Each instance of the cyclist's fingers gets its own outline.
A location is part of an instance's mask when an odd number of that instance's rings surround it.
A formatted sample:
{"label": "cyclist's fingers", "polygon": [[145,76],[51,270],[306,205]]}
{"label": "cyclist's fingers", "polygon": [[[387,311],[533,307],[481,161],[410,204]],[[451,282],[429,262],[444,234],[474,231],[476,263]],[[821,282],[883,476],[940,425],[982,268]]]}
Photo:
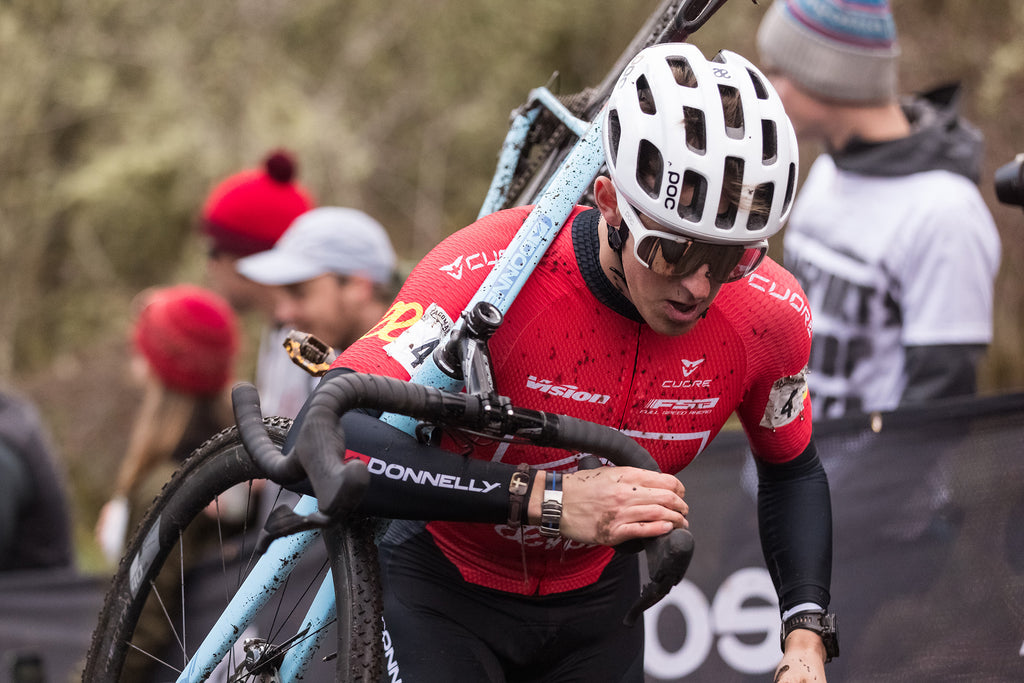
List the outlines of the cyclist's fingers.
{"label": "cyclist's fingers", "polygon": [[563,481],[563,513],[561,526],[563,535],[585,542],[605,544],[615,544],[636,535],[642,523],[644,537],[667,532],[676,527],[687,528],[688,504],[682,499],[683,487],[673,476],[632,468],[600,468],[568,474]]}
{"label": "cyclist's fingers", "polygon": [[617,486],[626,490],[639,487],[646,489],[656,489],[670,492],[681,500],[685,494],[685,487],[676,477],[668,474],[628,467],[603,467],[593,470],[581,470],[566,477],[585,484],[605,487],[612,489]]}
{"label": "cyclist's fingers", "polygon": [[689,523],[681,513],[658,505],[609,506],[598,515],[574,514],[563,514],[562,523],[562,533],[578,540],[606,545],[614,545],[630,539],[661,535],[670,531],[674,528],[689,528]]}
{"label": "cyclist's fingers", "polygon": [[631,496],[628,501],[631,505],[644,505],[655,504],[684,516],[688,514],[689,510],[688,505],[679,495],[672,491],[658,488],[641,487],[637,487],[630,491]]}
{"label": "cyclist's fingers", "polygon": [[615,470],[624,468],[610,468],[606,474],[612,481],[605,493],[605,505],[623,507],[655,504],[684,515],[688,513],[688,506],[683,497],[685,491],[681,483],[674,477],[641,470],[634,470],[634,473],[624,476]]}
{"label": "cyclist's fingers", "polygon": [[[652,519],[650,515],[640,515],[644,518],[633,521],[622,521],[598,528],[598,536],[606,545],[615,545],[632,539],[652,537],[662,535],[680,526],[667,519]],[[679,517],[679,521],[686,521]]]}
{"label": "cyclist's fingers", "polygon": [[668,522],[674,527],[689,528],[689,523],[684,514],[678,511],[655,504],[648,505],[635,505],[623,508],[614,519],[618,524],[630,524],[644,522]]}

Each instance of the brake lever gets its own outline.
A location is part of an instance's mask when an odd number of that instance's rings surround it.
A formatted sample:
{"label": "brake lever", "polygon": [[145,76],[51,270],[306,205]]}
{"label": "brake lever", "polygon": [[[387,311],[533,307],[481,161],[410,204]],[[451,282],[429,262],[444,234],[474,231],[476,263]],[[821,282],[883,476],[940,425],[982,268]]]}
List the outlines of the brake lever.
{"label": "brake lever", "polygon": [[694,548],[694,540],[692,535],[687,529],[675,529],[669,533],[644,541],[650,580],[643,588],[640,596],[632,606],[622,622],[627,626],[632,626],[645,610],[655,604],[668,594],[683,578],[690,564]]}
{"label": "brake lever", "polygon": [[[645,550],[650,581],[643,587],[640,596],[631,607],[623,621],[626,626],[632,626],[645,610],[664,598],[684,577],[692,558],[694,547],[693,535],[687,529],[675,529],[661,536],[645,539],[631,539],[614,547],[617,552],[633,554]],[[602,466],[600,459],[588,453],[580,458],[578,465],[579,470],[593,469]]]}

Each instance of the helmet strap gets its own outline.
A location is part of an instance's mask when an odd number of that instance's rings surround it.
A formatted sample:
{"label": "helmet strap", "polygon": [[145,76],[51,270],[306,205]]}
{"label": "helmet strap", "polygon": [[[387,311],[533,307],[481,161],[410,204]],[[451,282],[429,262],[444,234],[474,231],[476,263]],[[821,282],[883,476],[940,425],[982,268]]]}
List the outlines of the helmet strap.
{"label": "helmet strap", "polygon": [[607,237],[608,244],[613,250],[621,255],[622,250],[628,237],[628,227],[624,226],[624,222],[617,227],[607,225],[608,232]]}

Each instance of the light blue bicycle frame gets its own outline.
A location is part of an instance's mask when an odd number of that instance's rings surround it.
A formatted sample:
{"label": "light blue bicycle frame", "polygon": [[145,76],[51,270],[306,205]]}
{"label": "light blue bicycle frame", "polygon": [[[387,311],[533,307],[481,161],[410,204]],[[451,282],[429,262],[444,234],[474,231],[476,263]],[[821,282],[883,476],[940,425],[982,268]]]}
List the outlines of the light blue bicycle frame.
{"label": "light blue bicycle frame", "polygon": [[[548,109],[579,138],[567,157],[540,192],[534,208],[466,309],[470,310],[480,301],[490,302],[504,315],[577,203],[598,174],[604,161],[600,115],[591,123],[575,117],[546,87],[531,91],[527,102],[514,119],[503,143],[495,176],[480,212],[481,216],[491,213],[504,203],[527,132],[543,107]],[[274,592],[284,583],[300,556],[317,538],[319,532],[301,532],[275,541],[258,561],[177,680],[181,683],[193,683],[209,676]],[[302,675],[336,613],[332,576],[328,574],[306,615],[296,641],[283,660],[280,672],[280,683],[291,683]],[[444,374],[431,359],[422,364],[411,380],[418,383],[453,391],[461,389],[461,383]],[[416,421],[404,416],[386,414],[383,419],[412,434]],[[295,508],[296,514],[307,515],[316,509],[316,500],[308,496],[302,498]]]}

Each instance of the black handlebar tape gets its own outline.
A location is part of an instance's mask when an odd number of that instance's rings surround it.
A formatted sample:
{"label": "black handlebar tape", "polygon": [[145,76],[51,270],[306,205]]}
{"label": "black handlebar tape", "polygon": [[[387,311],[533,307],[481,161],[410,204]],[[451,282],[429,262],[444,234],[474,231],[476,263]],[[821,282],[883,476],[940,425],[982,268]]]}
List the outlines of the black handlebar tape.
{"label": "black handlebar tape", "polygon": [[306,477],[301,465],[297,460],[283,458],[279,449],[271,440],[264,427],[258,392],[252,383],[243,382],[235,385],[232,389],[231,394],[233,411],[240,437],[247,451],[269,478],[278,483],[285,485],[297,482]]}
{"label": "black handlebar tape", "polygon": [[649,452],[633,439],[622,433],[609,427],[563,415],[558,415],[556,435],[553,443],[545,444],[553,446],[601,455],[616,465],[633,467],[660,472],[660,468]]}
{"label": "black handlebar tape", "polygon": [[650,574],[650,581],[644,586],[640,596],[632,606],[622,622],[627,626],[632,626],[645,610],[659,601],[683,578],[691,561],[694,548],[693,535],[687,529],[674,529],[670,532],[654,538],[644,539],[648,567]]}
{"label": "black handlebar tape", "polygon": [[357,482],[368,483],[369,473],[361,460],[344,461],[345,441],[343,432],[337,428],[338,419],[347,411],[358,408],[377,409],[406,415],[416,418],[440,418],[466,414],[473,397],[447,394],[433,388],[388,377],[358,373],[349,373],[334,377],[322,383],[310,399],[304,421],[292,451],[283,455],[287,458],[297,457],[309,478],[323,511],[329,515],[352,507],[358,502],[365,487],[357,492],[351,490],[342,477],[343,471],[353,468],[359,469]]}

